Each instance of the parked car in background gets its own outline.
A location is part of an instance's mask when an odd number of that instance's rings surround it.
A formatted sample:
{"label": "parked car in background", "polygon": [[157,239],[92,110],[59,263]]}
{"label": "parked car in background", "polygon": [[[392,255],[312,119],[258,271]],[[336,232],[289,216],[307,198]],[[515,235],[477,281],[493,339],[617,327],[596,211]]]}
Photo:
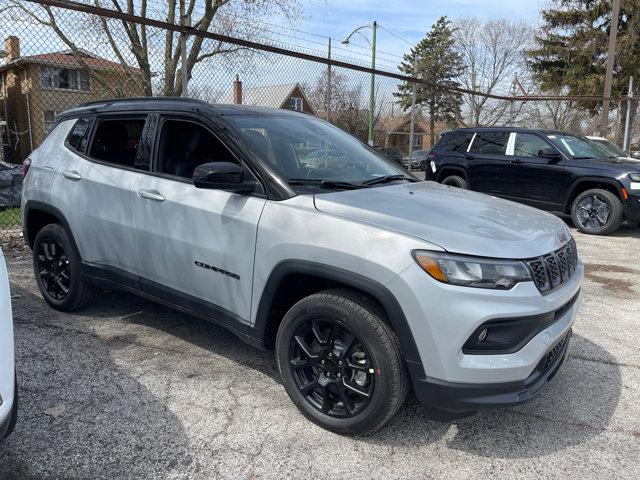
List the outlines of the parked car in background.
{"label": "parked car in background", "polygon": [[22,164],[17,165],[4,162],[0,162],[0,209],[20,206],[20,197],[22,182]]}
{"label": "parked car in background", "polygon": [[409,161],[410,163],[410,169],[413,170],[418,169],[422,171],[425,171],[427,163],[427,157],[429,150],[420,149],[422,150],[417,150],[412,153],[411,157],[407,156],[403,158],[403,167],[409,169]]}
{"label": "parked car in background", "polygon": [[597,145],[604,149],[605,153],[611,156],[616,157],[623,159],[630,158],[630,155],[614,143],[610,141],[605,138],[597,136],[587,136],[586,138],[593,141]]}
{"label": "parked car in background", "polygon": [[396,164],[402,166],[402,154],[398,148],[376,148],[377,151],[386,158],[390,160]]}
{"label": "parked car in background", "polygon": [[[248,343],[275,351],[282,382],[292,401],[308,419],[336,433],[361,434],[383,426],[402,405],[410,385],[424,405],[456,412],[513,405],[533,398],[555,375],[563,364],[580,301],[584,267],[567,226],[559,218],[531,207],[419,180],[343,131],[318,118],[292,111],[230,105],[212,105],[189,99],[121,99],[88,104],[61,114],[44,144],[30,155],[23,191],[22,218],[24,237],[33,252],[34,275],[42,296],[54,308],[68,312],[85,306],[101,287],[124,289],[226,327]],[[316,165],[302,164],[296,152],[303,145],[321,143],[332,153]]]}
{"label": "parked car in background", "polygon": [[13,319],[12,315],[11,300],[8,275],[4,255],[0,249],[0,439],[10,434],[14,429],[17,418],[18,401],[14,357]]}
{"label": "parked car in background", "polygon": [[591,140],[568,132],[504,127],[500,128],[474,128],[454,130],[443,134],[429,156],[433,164],[426,177],[444,184],[486,193],[527,204],[545,210],[571,214],[575,226],[583,232],[590,234],[606,234],[616,231],[624,218],[631,223],[640,222],[640,161],[628,158],[618,158],[607,154]]}

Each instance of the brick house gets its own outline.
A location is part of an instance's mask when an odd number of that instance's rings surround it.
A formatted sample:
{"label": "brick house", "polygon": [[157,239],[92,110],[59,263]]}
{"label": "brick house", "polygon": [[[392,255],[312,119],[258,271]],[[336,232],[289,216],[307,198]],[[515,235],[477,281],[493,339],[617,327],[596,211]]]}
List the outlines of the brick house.
{"label": "brick house", "polygon": [[17,36],[9,36],[4,43],[4,63],[0,65],[0,123],[1,127],[0,138],[4,147],[4,156],[7,161],[20,162],[34,149],[40,144],[53,124],[55,116],[59,113],[87,101],[120,96],[136,96],[145,95],[139,70],[130,68],[94,55],[80,49],[79,58],[70,51],[62,51],[24,56],[20,55],[20,42]]}
{"label": "brick house", "polygon": [[[403,154],[407,154],[409,149],[409,142],[411,119],[409,114],[399,116],[383,117],[379,119],[375,134],[376,136],[376,144],[388,148],[399,148]],[[430,131],[429,122],[425,120],[422,116],[417,115],[414,131],[414,150],[430,149]],[[441,132],[450,128],[443,122],[436,122],[434,130],[436,141],[437,141]]]}
{"label": "brick house", "polygon": [[316,115],[315,109],[305,94],[303,89],[299,83],[295,83],[248,88],[243,88],[242,82],[237,75],[236,79],[233,83],[232,91],[226,93],[216,102],[220,103],[227,103],[286,109],[305,112]]}

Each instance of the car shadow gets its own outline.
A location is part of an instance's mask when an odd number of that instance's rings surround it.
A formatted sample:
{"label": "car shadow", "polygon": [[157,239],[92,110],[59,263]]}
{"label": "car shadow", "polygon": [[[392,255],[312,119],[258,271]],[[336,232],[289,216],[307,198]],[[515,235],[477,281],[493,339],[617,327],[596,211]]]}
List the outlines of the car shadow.
{"label": "car shadow", "polygon": [[[431,420],[412,393],[398,413],[385,427],[370,435],[359,437],[360,441],[382,446],[418,448],[422,445],[443,442],[450,448],[487,457],[504,458],[524,458],[544,456],[584,442],[601,433],[609,424],[617,406],[621,391],[621,374],[613,356],[600,346],[579,335],[574,335],[568,360],[552,382],[531,402],[509,409],[483,411],[463,419],[446,422]],[[171,350],[175,351],[183,341],[269,376],[274,382],[281,383],[277,369],[273,352],[264,352],[248,345],[226,330],[210,323],[123,292],[110,292],[98,297],[89,307],[75,315],[99,318],[120,317],[123,321],[148,328],[162,331],[172,337]],[[587,352],[596,362],[579,358],[579,352]],[[295,413],[295,406],[290,404],[291,413]]]}
{"label": "car shadow", "polygon": [[[626,221],[624,221],[619,228],[619,229],[612,233],[605,236],[609,237],[630,238],[640,238],[640,227],[635,223],[631,224]],[[558,216],[566,223],[568,227],[575,231],[578,231],[573,222],[570,215],[560,214]]]}
{"label": "car shadow", "polygon": [[116,359],[121,355],[128,355],[125,344],[102,339],[87,333],[57,325],[40,316],[32,316],[33,310],[42,299],[12,282],[11,288],[14,317],[17,377],[19,385],[19,414],[15,431],[0,443],[0,478],[4,480],[21,479],[76,478],[137,478],[136,471],[155,472],[154,477],[167,478],[195,467],[186,432],[180,419],[168,408],[166,399],[156,396],[130,373],[119,367]]}

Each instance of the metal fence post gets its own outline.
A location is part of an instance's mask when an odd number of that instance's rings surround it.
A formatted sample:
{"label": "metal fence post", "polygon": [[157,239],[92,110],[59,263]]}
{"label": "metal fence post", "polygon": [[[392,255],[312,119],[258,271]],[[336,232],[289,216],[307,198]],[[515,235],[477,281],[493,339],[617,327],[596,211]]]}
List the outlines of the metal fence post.
{"label": "metal fence post", "polygon": [[330,122],[331,120],[331,78],[332,74],[331,57],[332,40],[330,36],[328,39],[328,53],[327,58],[329,62],[327,66],[327,74],[326,97],[326,104],[325,108],[326,114],[326,120]]}
{"label": "metal fence post", "polygon": [[630,76],[629,81],[626,115],[625,124],[623,144],[623,149],[628,153],[629,144],[629,140],[631,119],[631,109],[633,98],[633,76]]}
{"label": "metal fence post", "polygon": [[409,150],[408,169],[411,173],[412,165],[412,155],[414,147],[415,121],[415,115],[416,93],[417,88],[416,86],[417,64],[415,54],[414,56],[414,61],[413,70],[414,80],[412,83],[412,92],[411,115],[410,127]]}
{"label": "metal fence post", "polygon": [[[183,32],[180,36],[181,44],[181,69],[182,97],[188,97],[188,77],[187,54],[187,34]],[[190,16],[186,14],[185,0],[180,0],[179,4],[180,12],[180,23],[182,27],[190,27]]]}

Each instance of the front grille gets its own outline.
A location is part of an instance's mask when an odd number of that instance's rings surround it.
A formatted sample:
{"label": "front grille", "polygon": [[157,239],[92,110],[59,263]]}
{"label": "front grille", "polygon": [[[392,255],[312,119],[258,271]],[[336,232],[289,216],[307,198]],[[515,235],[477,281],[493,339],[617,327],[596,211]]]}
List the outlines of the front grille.
{"label": "front grille", "polygon": [[577,248],[573,238],[566,245],[551,253],[540,257],[528,260],[526,262],[530,269],[535,283],[538,289],[543,293],[547,293],[552,291],[561,286],[569,280],[575,272],[578,260]]}

